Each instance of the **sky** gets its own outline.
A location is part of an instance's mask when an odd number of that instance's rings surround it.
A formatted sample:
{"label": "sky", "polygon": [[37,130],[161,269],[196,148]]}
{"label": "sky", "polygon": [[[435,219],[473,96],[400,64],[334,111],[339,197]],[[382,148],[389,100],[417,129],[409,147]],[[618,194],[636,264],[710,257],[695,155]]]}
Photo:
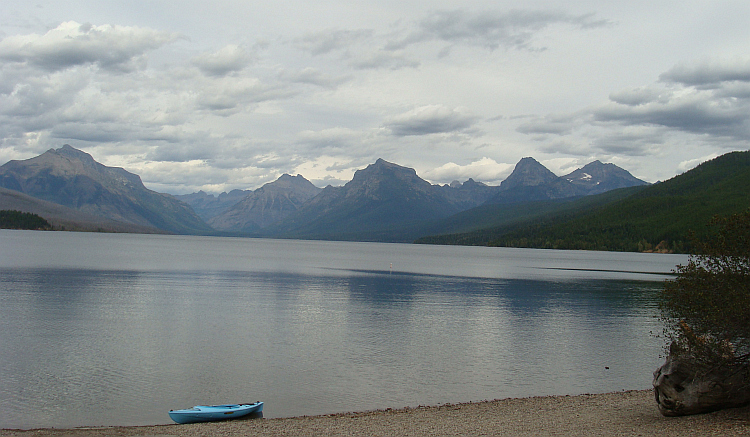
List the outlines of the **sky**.
{"label": "sky", "polygon": [[595,160],[614,163],[647,182],[666,180],[720,154],[750,148],[750,4],[747,0],[509,1],[380,0],[373,2],[334,0],[111,1],[3,0],[0,4],[0,162],[30,158],[67,143],[92,155],[97,161],[138,174],[149,189],[180,195],[201,190],[215,194],[233,189],[255,189],[285,174],[300,174],[318,186],[342,185],[377,158],[415,169],[419,176],[437,185],[470,179],[498,186],[521,158],[531,156],[560,176]]}

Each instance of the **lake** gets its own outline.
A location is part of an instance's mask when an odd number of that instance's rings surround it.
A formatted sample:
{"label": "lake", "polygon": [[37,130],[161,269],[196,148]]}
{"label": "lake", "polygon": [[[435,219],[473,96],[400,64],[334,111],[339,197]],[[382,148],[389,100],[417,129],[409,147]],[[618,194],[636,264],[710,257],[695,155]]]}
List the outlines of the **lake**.
{"label": "lake", "polygon": [[652,373],[664,360],[655,297],[670,272],[688,257],[677,255],[207,237],[0,230],[0,428],[64,427],[171,423],[166,411],[201,404],[265,401],[264,417],[281,417],[542,395],[591,393],[650,388]]}

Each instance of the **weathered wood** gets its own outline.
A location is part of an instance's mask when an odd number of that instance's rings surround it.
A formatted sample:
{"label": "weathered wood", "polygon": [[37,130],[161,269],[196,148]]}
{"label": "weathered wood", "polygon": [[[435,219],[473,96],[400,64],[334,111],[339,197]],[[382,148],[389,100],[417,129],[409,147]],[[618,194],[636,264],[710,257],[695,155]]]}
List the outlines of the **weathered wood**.
{"label": "weathered wood", "polygon": [[655,371],[653,383],[656,402],[661,413],[665,416],[678,416],[705,413],[721,409],[737,407],[750,404],[750,367],[746,362],[738,363],[727,361],[716,363],[710,363],[687,354],[670,355],[663,366]]}

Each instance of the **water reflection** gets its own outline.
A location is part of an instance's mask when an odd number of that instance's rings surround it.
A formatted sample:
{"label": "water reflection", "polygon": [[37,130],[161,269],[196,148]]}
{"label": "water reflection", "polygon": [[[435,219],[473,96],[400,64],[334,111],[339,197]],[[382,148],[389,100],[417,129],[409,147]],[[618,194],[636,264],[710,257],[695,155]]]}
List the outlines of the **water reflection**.
{"label": "water reflection", "polygon": [[495,278],[362,269],[256,270],[89,269],[0,267],[0,415],[3,427],[19,427],[152,424],[169,422],[166,410],[206,403],[266,401],[265,417],[275,417],[532,395],[611,391],[647,387],[652,369],[659,364],[660,343],[648,333],[659,330],[652,298],[660,283],[579,278],[536,280],[523,277]]}

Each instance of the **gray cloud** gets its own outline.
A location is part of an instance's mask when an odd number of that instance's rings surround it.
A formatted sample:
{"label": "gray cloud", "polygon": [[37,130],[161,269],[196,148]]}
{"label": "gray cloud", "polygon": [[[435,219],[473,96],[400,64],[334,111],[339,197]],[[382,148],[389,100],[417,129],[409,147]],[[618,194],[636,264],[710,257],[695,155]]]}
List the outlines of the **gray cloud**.
{"label": "gray cloud", "polygon": [[219,115],[227,116],[238,112],[244,109],[246,105],[273,100],[290,98],[300,92],[280,84],[268,84],[254,78],[243,78],[225,77],[205,84],[197,97],[198,108],[212,111]]}
{"label": "gray cloud", "polygon": [[620,105],[611,105],[595,110],[594,115],[597,121],[613,122],[625,125],[656,125],[696,134],[707,134],[733,137],[738,138],[747,138],[750,133],[747,128],[750,117],[750,107],[747,102],[741,103],[722,101],[705,96],[694,95],[689,98],[676,98],[666,104],[658,103],[635,107]]}
{"label": "gray cloud", "polygon": [[610,94],[609,99],[616,103],[629,106],[637,106],[654,102],[659,102],[666,103],[669,99],[669,92],[662,89],[651,87],[642,87],[634,89],[621,91]]}
{"label": "gray cloud", "polygon": [[413,44],[433,40],[484,47],[491,50],[501,47],[520,49],[532,49],[534,35],[544,28],[557,24],[566,24],[581,28],[593,28],[611,25],[607,20],[595,19],[595,14],[573,15],[561,12],[517,10],[506,11],[489,10],[473,12],[463,10],[435,11],[420,22],[418,30],[399,40],[391,41],[386,48],[393,49],[401,49]]}
{"label": "gray cloud", "polygon": [[[208,133],[204,132],[194,133],[190,141],[183,141],[176,143],[169,143],[152,150],[149,154],[150,159],[161,162],[183,162],[209,160],[210,161],[224,154],[223,148],[211,147],[213,148],[206,147],[205,144],[214,142]],[[201,144],[198,140],[201,136],[205,143]]]}
{"label": "gray cloud", "polygon": [[353,45],[363,41],[370,41],[374,34],[373,30],[353,30],[328,29],[321,31],[307,33],[304,37],[297,38],[292,42],[301,50],[309,52],[314,55],[321,55],[330,53],[336,51],[344,51],[348,49]]}
{"label": "gray cloud", "polygon": [[440,105],[429,105],[420,107],[415,109],[391,118],[383,125],[391,131],[393,135],[400,136],[425,135],[440,133],[447,133],[466,130],[471,127],[478,121],[478,117],[471,114],[464,108],[457,108],[453,109]]}
{"label": "gray cloud", "polygon": [[215,52],[205,52],[193,58],[191,62],[206,74],[213,76],[224,76],[230,73],[240,71],[246,67],[251,61],[252,57],[246,50],[239,46],[234,44],[230,44]]}
{"label": "gray cloud", "polygon": [[533,117],[529,120],[522,123],[517,127],[517,131],[525,134],[544,135],[550,134],[559,135],[563,135],[571,133],[577,127],[581,125],[581,114],[552,114],[541,117]]}
{"label": "gray cloud", "polygon": [[594,139],[592,143],[596,148],[609,155],[640,156],[653,155],[665,141],[665,133],[664,129],[644,127],[636,127],[610,133]]}
{"label": "gray cloud", "polygon": [[681,64],[660,75],[660,83],[610,94],[608,103],[574,113],[536,117],[517,126],[517,131],[525,134],[536,135],[538,140],[547,141],[549,136],[557,139],[543,147],[544,151],[575,154],[579,149],[584,153],[587,148],[558,141],[563,137],[583,136],[589,147],[610,154],[633,156],[653,155],[677,135],[688,135],[695,144],[715,143],[727,147],[745,147],[750,138],[750,63],[715,64],[701,63],[691,67]]}
{"label": "gray cloud", "polygon": [[107,25],[96,26],[68,21],[42,35],[34,34],[8,37],[0,41],[0,58],[6,62],[23,63],[50,71],[56,71],[80,65],[94,64],[104,69],[114,71],[131,71],[142,65],[142,55],[146,52],[178,39],[176,34],[137,27]]}
{"label": "gray cloud", "polygon": [[420,62],[410,58],[403,53],[397,50],[379,48],[384,38],[371,30],[348,30],[329,29],[309,34],[294,40],[294,46],[315,56],[335,53],[349,65],[357,69],[389,69],[394,70],[404,68],[414,68],[419,66]]}
{"label": "gray cloud", "polygon": [[350,64],[354,67],[360,69],[379,69],[383,68],[387,69],[396,70],[404,68],[415,68],[419,67],[421,63],[417,60],[411,59],[401,53],[390,51],[379,50],[374,52],[366,53],[350,59]]}
{"label": "gray cloud", "polygon": [[106,123],[98,122],[96,123],[57,123],[50,131],[51,137],[68,140],[77,140],[89,142],[105,143],[123,141],[132,138],[134,133],[132,129],[127,129],[118,123]]}
{"label": "gray cloud", "polygon": [[677,65],[666,72],[660,75],[660,80],[664,82],[678,83],[686,86],[705,87],[711,88],[723,83],[735,81],[744,82],[750,82],[750,61],[743,62],[723,63],[713,63],[705,62],[698,64],[686,64],[684,63]]}
{"label": "gray cloud", "polygon": [[750,63],[746,63],[741,69],[734,65],[724,66],[703,64],[693,68],[681,66],[675,67],[660,76],[661,81],[676,83],[679,87],[659,90],[653,88],[646,92],[641,89],[612,96],[612,103],[593,110],[593,115],[597,121],[610,122],[628,126],[633,125],[647,125],[660,126],[688,133],[728,138],[743,141],[750,140],[750,88],[746,82],[750,82]]}
{"label": "gray cloud", "polygon": [[303,144],[311,146],[317,152],[325,152],[329,153],[333,151],[346,149],[350,146],[361,145],[363,133],[349,129],[340,128],[331,128],[320,131],[303,131],[298,134],[299,144]]}
{"label": "gray cloud", "polygon": [[577,157],[586,156],[591,156],[592,152],[592,148],[590,144],[579,141],[573,141],[565,139],[557,138],[554,141],[546,142],[541,145],[539,150],[544,153],[554,155],[577,156]]}
{"label": "gray cloud", "polygon": [[354,77],[350,74],[346,75],[333,75],[327,74],[318,69],[312,67],[308,67],[297,71],[291,72],[285,72],[280,75],[281,79],[291,82],[315,85],[323,88],[334,89],[340,85],[349,81]]}
{"label": "gray cloud", "polygon": [[19,117],[28,118],[37,118],[42,117],[52,111],[60,110],[69,106],[75,101],[75,95],[88,86],[89,80],[86,74],[61,73],[49,76],[32,76],[24,78],[14,78],[20,82],[14,83],[11,92],[0,94],[0,114],[4,114],[20,122],[25,122]]}
{"label": "gray cloud", "polygon": [[[462,10],[433,12],[419,22],[411,24],[412,30],[407,29],[393,30],[386,35],[381,35],[371,30],[352,30],[330,29],[308,34],[293,41],[296,47],[313,55],[337,53],[353,67],[361,69],[390,69],[413,68],[420,66],[421,62],[409,56],[404,50],[415,44],[436,41],[481,47],[493,50],[501,47],[530,50],[544,49],[533,45],[534,36],[540,31],[554,25],[563,24],[582,29],[601,27],[612,25],[608,20],[596,19],[595,14],[572,15],[562,12],[514,10],[508,12],[492,10],[473,12]],[[445,47],[438,56],[445,57],[451,52],[450,47]]]}

